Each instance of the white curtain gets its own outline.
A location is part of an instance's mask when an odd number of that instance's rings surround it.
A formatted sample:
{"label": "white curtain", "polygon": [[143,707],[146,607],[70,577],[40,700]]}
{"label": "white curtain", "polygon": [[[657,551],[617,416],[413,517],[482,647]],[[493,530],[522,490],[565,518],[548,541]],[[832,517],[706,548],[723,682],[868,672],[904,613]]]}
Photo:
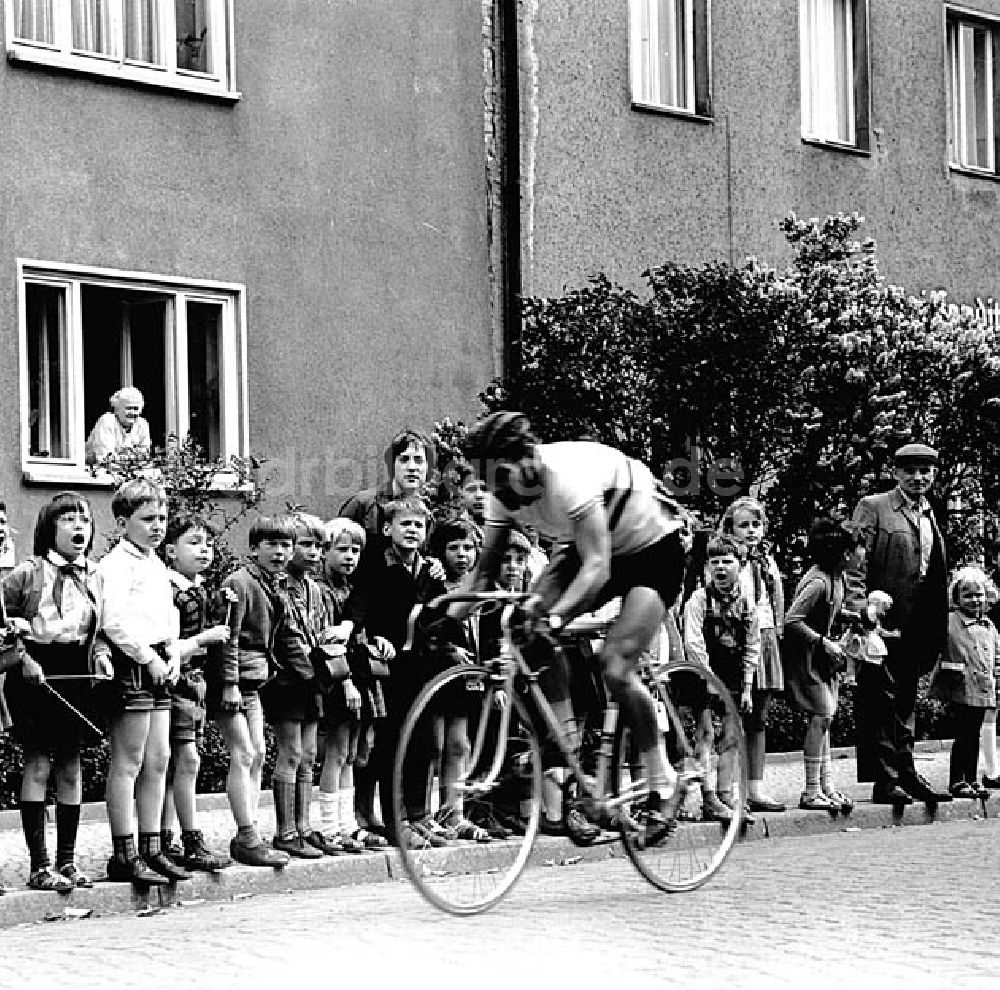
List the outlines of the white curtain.
{"label": "white curtain", "polygon": [[54,40],[53,13],[53,0],[15,0],[15,25],[16,37],[22,39],[53,44]]}
{"label": "white curtain", "polygon": [[125,18],[126,58],[153,64],[164,64],[162,40],[161,36],[159,10],[160,0],[125,0]]}
{"label": "white curtain", "polygon": [[74,49],[83,51],[99,53],[111,56],[116,54],[113,42],[111,20],[111,0],[72,0],[72,28]]}
{"label": "white curtain", "polygon": [[691,0],[635,0],[636,15],[632,18],[637,47],[633,69],[636,79],[636,97],[642,102],[693,110],[691,103],[693,80]]}
{"label": "white curtain", "polygon": [[852,21],[851,0],[800,0],[800,30],[802,127],[804,136],[854,143],[854,87]]}

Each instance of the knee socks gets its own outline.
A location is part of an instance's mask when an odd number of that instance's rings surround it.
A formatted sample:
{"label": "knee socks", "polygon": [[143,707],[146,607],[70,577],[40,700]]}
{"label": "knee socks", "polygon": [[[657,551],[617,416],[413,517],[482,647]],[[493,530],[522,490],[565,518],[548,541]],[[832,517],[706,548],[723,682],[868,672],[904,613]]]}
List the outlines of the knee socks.
{"label": "knee socks", "polygon": [[121,862],[130,862],[137,854],[135,838],[133,834],[129,834],[124,836],[112,836],[114,858]]}
{"label": "knee socks", "polygon": [[984,774],[994,779],[1000,771],[997,746],[997,722],[983,722],[980,734],[980,750],[984,766]]}
{"label": "knee socks", "polygon": [[805,792],[810,795],[815,795],[819,793],[820,787],[821,759],[813,757],[804,757],[805,777]]}
{"label": "knee socks", "polygon": [[829,732],[824,737],[820,767],[820,786],[823,793],[828,794],[835,790],[832,778],[832,770],[831,751],[829,737]]}
{"label": "knee socks", "polygon": [[75,856],[75,849],[81,810],[79,804],[67,804],[57,803],[56,810],[57,841],[56,862],[57,868],[73,863]]}
{"label": "knee socks", "polygon": [[139,833],[139,854],[144,857],[155,856],[161,852],[161,837],[159,832],[152,833]]}
{"label": "knee socks", "polygon": [[20,814],[24,836],[29,851],[31,872],[48,867],[52,864],[47,851],[45,831],[45,803],[41,801],[20,801]]}
{"label": "knee socks", "polygon": [[274,807],[276,822],[275,833],[279,838],[286,839],[294,838],[296,831],[295,820],[296,798],[296,782],[294,777],[290,780],[280,779],[276,773],[273,777],[272,785],[274,801]]}
{"label": "knee socks", "polygon": [[355,792],[353,787],[349,788],[342,788],[337,792],[339,804],[339,814],[342,831],[350,837],[358,828],[354,804]]}
{"label": "knee socks", "polygon": [[312,768],[301,766],[297,769],[295,781],[295,820],[297,831],[302,835],[308,835],[311,830],[310,815],[313,781]]}
{"label": "knee socks", "polygon": [[339,791],[330,792],[320,791],[318,797],[320,809],[320,829],[323,835],[329,838],[341,830],[339,798]]}

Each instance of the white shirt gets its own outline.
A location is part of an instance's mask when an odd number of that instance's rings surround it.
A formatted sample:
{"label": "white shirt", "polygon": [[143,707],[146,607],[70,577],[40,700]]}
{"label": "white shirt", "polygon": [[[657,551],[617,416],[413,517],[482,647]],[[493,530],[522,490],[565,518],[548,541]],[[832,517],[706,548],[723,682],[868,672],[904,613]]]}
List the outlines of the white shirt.
{"label": "white shirt", "polygon": [[131,428],[126,432],[114,412],[110,411],[99,417],[86,441],[85,450],[87,464],[100,463],[107,455],[125,447],[144,448],[148,451],[151,446],[151,441],[148,423],[142,416],[137,417]]}
{"label": "white shirt", "polygon": [[151,648],[155,644],[177,640],[179,635],[179,615],[173,603],[173,596],[166,566],[154,553],[146,553],[123,537],[97,565],[103,579],[104,609],[103,629],[108,639],[135,662],[145,665],[158,656]]}
{"label": "white shirt", "polygon": [[617,506],[621,505],[620,516],[609,529],[612,556],[623,556],[643,550],[680,527],[681,519],[647,467],[613,448],[594,442],[569,441],[537,445],[536,452],[541,471],[542,495],[533,502],[510,513],[493,495],[489,496],[485,515],[487,524],[507,526],[514,524],[534,526],[541,535],[554,542],[573,542],[574,525],[598,504],[607,508],[610,523]]}

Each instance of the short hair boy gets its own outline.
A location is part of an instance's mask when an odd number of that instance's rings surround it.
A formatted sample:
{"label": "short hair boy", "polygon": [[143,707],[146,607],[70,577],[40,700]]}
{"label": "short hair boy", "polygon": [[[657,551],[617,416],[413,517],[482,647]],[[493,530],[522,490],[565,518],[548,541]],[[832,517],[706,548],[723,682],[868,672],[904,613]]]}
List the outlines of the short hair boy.
{"label": "short hair boy", "polygon": [[277,867],[289,862],[288,853],[268,848],[261,838],[256,825],[265,752],[264,719],[259,690],[268,679],[275,664],[274,649],[277,630],[287,611],[286,570],[293,551],[295,528],[289,517],[260,516],[251,525],[248,538],[249,560],[223,581],[223,587],[232,593],[228,639],[206,668],[208,715],[218,723],[231,758],[226,788],[231,810],[238,829],[229,847],[232,858],[246,865]]}
{"label": "short hair boy", "polygon": [[[133,479],[122,484],[114,495],[111,507],[121,539],[97,566],[103,582],[103,635],[111,645],[119,707],[110,727],[111,754],[106,787],[107,810],[114,851],[108,865],[108,878],[148,885],[163,884],[192,876],[161,852],[160,822],[169,756],[170,684],[179,674],[178,634],[179,622],[165,565],[154,552],[164,538],[168,511],[166,493],[161,486],[147,479]],[[139,845],[137,854],[132,827],[133,800],[138,810]]]}
{"label": "short hair boy", "polygon": [[[206,714],[203,668],[208,647],[225,643],[229,637],[229,624],[211,622],[212,604],[203,575],[213,564],[215,528],[207,519],[195,513],[183,512],[170,517],[160,552],[166,564],[180,623],[179,651],[181,663],[180,676],[171,689],[170,733],[170,760],[166,793],[161,820],[161,849],[178,864],[189,870],[213,872],[231,865],[231,859],[211,852],[205,844],[203,832],[197,828],[196,805],[196,785],[200,764],[198,741],[203,736]],[[179,819],[181,845],[175,845],[173,829]]]}
{"label": "short hair boy", "polygon": [[[708,584],[694,591],[684,608],[683,629],[685,653],[689,659],[708,667],[719,676],[745,715],[752,709],[752,688],[759,658],[760,634],[757,610],[741,589],[739,578],[741,563],[740,549],[734,539],[720,535],[709,541],[707,548]],[[718,795],[707,782],[702,785],[702,813],[705,820],[728,821],[734,810],[729,804],[733,783],[726,768],[720,766]],[[708,723],[702,727],[704,732],[714,731]],[[704,711],[703,718],[710,720],[710,714]]]}

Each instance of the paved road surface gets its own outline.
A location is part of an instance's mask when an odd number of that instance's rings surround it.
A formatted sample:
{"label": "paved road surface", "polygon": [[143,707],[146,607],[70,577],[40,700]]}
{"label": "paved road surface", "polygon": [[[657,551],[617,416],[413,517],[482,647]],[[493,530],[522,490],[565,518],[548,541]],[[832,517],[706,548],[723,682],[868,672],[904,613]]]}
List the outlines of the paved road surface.
{"label": "paved road surface", "polygon": [[175,908],[151,917],[124,916],[22,926],[1,934],[0,987],[46,988],[265,988],[276,990],[322,987],[379,990],[383,987],[556,988],[739,987],[949,987],[1000,986],[1000,822],[991,819],[750,843],[737,848],[720,877],[697,893],[667,897],[642,884],[625,861],[539,869],[528,873],[504,904],[484,915],[459,920],[433,911],[404,882],[267,896],[234,902]]}

